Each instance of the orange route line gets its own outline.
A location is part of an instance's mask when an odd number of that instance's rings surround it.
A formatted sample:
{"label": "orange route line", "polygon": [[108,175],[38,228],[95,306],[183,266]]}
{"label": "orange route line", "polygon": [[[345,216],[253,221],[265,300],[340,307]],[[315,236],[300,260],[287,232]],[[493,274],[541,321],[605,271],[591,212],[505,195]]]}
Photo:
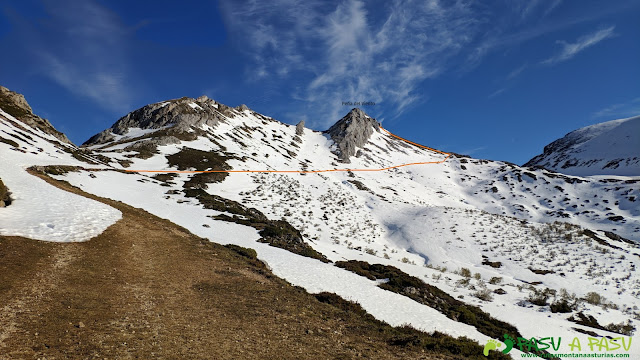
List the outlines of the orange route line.
{"label": "orange route line", "polygon": [[153,173],[304,173],[302,174],[311,173],[336,172],[371,172],[382,171],[414,165],[433,164],[437,164],[444,163],[452,154],[415,143],[393,134],[380,126],[382,130],[391,136],[413,145],[435,152],[445,155],[448,155],[442,160],[438,161],[420,162],[408,163],[381,168],[355,169],[337,169],[315,170],[206,170],[202,171],[194,170],[186,170],[182,171],[178,170],[131,170],[125,169],[126,172]]}

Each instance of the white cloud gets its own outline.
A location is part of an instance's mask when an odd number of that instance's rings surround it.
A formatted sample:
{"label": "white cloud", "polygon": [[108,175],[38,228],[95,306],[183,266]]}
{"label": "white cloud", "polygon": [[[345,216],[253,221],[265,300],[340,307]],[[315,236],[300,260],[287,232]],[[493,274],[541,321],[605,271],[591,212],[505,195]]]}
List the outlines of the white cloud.
{"label": "white cloud", "polygon": [[506,91],[506,88],[500,88],[489,95],[488,98],[491,99],[501,94],[505,91]]}
{"label": "white cloud", "polygon": [[583,36],[578,39],[575,43],[568,43],[564,41],[558,41],[556,42],[562,45],[562,50],[557,54],[541,62],[544,64],[551,65],[571,59],[580,52],[606,39],[615,36],[614,31],[615,25]]}
{"label": "white cloud", "polygon": [[470,156],[487,149],[487,146],[480,146],[478,147],[472,148],[468,148],[460,151],[456,151],[456,153],[464,155],[468,155]]}
{"label": "white cloud", "polygon": [[526,63],[521,66],[517,68],[510,72],[507,76],[507,80],[510,80],[515,78],[521,74],[526,68],[527,70],[528,64]]}
{"label": "white cloud", "polygon": [[132,98],[132,92],[127,84],[130,80],[126,52],[126,38],[129,31],[120,21],[117,15],[93,1],[63,1],[54,2],[43,2],[48,16],[44,22],[23,25],[22,31],[23,43],[37,64],[40,73],[77,96],[88,98],[107,110],[119,113],[129,111]]}
{"label": "white cloud", "polygon": [[627,102],[615,104],[594,113],[592,117],[597,118],[607,119],[609,120],[630,117],[640,115],[640,96]]}
{"label": "white cloud", "polygon": [[559,6],[561,5],[562,1],[563,0],[555,0],[551,2],[551,3],[547,8],[544,13],[543,16],[545,16],[549,14]]}
{"label": "white cloud", "polygon": [[[446,4],[436,0],[427,1],[401,0],[374,3],[357,0],[347,0],[330,3],[319,1],[276,0],[272,1],[224,1],[222,7],[228,25],[241,35],[236,41],[253,59],[253,70],[259,70],[261,75],[252,77],[263,82],[295,78],[296,83],[304,82],[295,95],[308,105],[301,112],[312,110],[318,116],[310,120],[312,124],[321,127],[332,123],[349,110],[340,106],[343,101],[371,101],[380,104],[384,102],[384,107],[392,118],[427,98],[418,90],[421,83],[442,73],[448,66],[447,61],[467,46],[473,39],[480,23],[475,17],[469,1],[459,1]],[[364,110],[376,112],[379,108],[369,108]],[[285,65],[287,72],[281,71]]]}

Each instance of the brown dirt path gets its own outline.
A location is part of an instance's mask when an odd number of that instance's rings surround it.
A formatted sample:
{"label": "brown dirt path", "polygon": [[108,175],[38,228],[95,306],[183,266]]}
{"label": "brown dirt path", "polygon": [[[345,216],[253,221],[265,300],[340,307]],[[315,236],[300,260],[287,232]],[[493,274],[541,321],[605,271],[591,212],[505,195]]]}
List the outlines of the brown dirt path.
{"label": "brown dirt path", "polygon": [[259,261],[241,256],[229,249],[198,237],[170,222],[124,204],[85,193],[65,183],[32,173],[58,187],[108,204],[122,211],[123,218],[100,235],[84,243],[50,243],[15,237],[0,237],[0,358],[55,359],[148,359],[152,358],[225,359],[259,358],[263,359],[338,358],[419,358],[432,359],[451,358],[427,352],[421,347],[390,345],[387,329],[360,316],[320,302],[313,296],[272,275]]}

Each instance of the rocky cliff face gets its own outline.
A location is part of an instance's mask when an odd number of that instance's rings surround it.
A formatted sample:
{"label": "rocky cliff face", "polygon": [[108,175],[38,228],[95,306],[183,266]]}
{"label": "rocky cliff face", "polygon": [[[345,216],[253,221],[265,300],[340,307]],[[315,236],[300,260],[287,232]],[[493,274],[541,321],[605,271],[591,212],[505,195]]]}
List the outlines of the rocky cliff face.
{"label": "rocky cliff face", "polygon": [[357,148],[363,147],[372,135],[374,131],[379,131],[380,124],[374,119],[365,114],[361,109],[354,108],[344,117],[337,122],[325,132],[333,140],[336,145],[335,153],[343,162],[348,163],[350,162],[349,158],[356,155]]}
{"label": "rocky cliff face", "polygon": [[58,131],[46,120],[34,114],[30,106],[25,99],[23,95],[10,90],[0,85],[0,108],[17,119],[30,126],[38,129],[57,138],[60,141],[71,144],[71,141],[62,133]]}
{"label": "rocky cliff face", "polygon": [[126,135],[130,128],[149,129],[159,129],[165,127],[171,127],[173,134],[188,132],[192,127],[198,127],[202,125],[215,126],[226,117],[233,117],[235,112],[246,110],[246,106],[235,109],[219,103],[205,96],[194,99],[186,97],[178,99],[147,105],[126,115],[117,121],[112,127],[96,134],[82,145],[93,145],[102,144],[114,140],[116,135]]}

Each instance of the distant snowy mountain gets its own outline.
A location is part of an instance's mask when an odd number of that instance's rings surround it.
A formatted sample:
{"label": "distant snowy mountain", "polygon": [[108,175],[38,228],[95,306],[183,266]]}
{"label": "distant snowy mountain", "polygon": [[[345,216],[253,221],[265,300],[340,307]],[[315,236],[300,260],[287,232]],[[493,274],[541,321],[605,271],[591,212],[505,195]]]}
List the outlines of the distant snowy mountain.
{"label": "distant snowy mountain", "polygon": [[[496,336],[465,316],[448,312],[427,300],[436,295],[409,285],[391,292],[386,278],[360,276],[334,264],[340,261],[362,261],[396,268],[445,293],[448,304],[458,302],[510,324],[530,338],[544,329],[546,336],[578,337],[587,332],[616,337],[613,332],[639,318],[640,279],[633,274],[640,265],[640,179],[631,177],[585,178],[501,162],[446,155],[413,145],[386,133],[378,122],[359,109],[353,109],[324,133],[286,124],[241,106],[232,108],[206,97],[176,99],[148,105],[129,114],[79,147],[69,146],[69,153],[53,148],[37,155],[42,140],[29,141],[16,130],[16,119],[2,112],[1,124],[16,145],[0,144],[0,154],[14,152],[21,155],[3,160],[15,170],[30,164],[71,163],[77,167],[50,175],[94,194],[120,201],[167,219],[210,241],[253,248],[276,275],[313,293],[327,291],[358,302],[371,314],[393,325],[410,324],[419,329],[466,336],[482,343]],[[590,293],[602,294],[607,301],[586,301]],[[588,327],[581,317],[594,318]],[[18,184],[10,180],[9,190]]]}
{"label": "distant snowy mountain", "polygon": [[605,175],[640,176],[640,116],[630,118],[610,121],[592,125],[571,132],[546,146],[543,153],[528,161],[524,166],[541,166],[547,169],[567,174],[580,176]]}

